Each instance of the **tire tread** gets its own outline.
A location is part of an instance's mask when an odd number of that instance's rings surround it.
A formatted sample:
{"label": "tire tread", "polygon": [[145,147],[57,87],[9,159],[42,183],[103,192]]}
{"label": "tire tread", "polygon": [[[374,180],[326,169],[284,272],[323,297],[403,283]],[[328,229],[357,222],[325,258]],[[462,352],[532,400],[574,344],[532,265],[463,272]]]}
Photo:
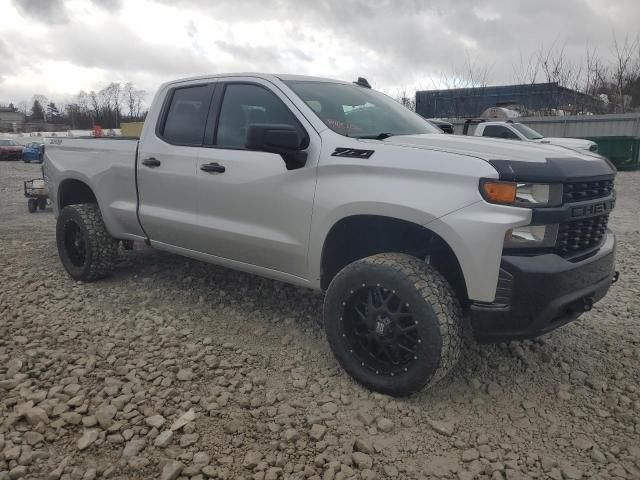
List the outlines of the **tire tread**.
{"label": "tire tread", "polygon": [[88,282],[102,279],[110,275],[114,269],[117,256],[118,246],[118,241],[109,234],[104,223],[100,210],[97,204],[73,204],[65,207],[63,211],[69,209],[73,210],[80,218],[86,229],[88,234],[87,242],[92,252],[92,257],[87,268],[80,279]]}

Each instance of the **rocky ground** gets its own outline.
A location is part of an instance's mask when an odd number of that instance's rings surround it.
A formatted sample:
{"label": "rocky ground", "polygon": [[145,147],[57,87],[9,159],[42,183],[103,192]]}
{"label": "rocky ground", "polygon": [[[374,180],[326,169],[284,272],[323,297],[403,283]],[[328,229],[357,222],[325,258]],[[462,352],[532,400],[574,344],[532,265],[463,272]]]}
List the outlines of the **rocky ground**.
{"label": "rocky ground", "polygon": [[52,212],[27,213],[21,180],[38,176],[39,166],[0,162],[0,479],[228,479],[347,479],[402,478],[519,479],[640,478],[640,266],[640,172],[618,175],[619,202],[611,223],[619,238],[618,265],[622,277],[607,297],[579,321],[535,341],[493,346],[469,346],[458,370],[434,388],[405,400],[369,393],[349,379],[332,358],[318,323],[323,298],[315,293],[140,247],[125,253],[114,277],[94,284],[75,283],[65,274],[56,253]]}

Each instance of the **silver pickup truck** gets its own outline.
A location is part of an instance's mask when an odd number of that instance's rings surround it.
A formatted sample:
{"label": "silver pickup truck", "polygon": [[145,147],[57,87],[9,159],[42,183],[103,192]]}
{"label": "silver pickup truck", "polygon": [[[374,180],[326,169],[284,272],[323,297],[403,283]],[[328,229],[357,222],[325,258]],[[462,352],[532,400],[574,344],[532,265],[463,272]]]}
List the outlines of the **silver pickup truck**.
{"label": "silver pickup truck", "polygon": [[232,74],[192,78],[163,84],[153,101],[140,139],[49,139],[43,170],[57,216],[57,244],[62,264],[72,277],[86,282],[103,278],[112,271],[120,244],[138,241],[162,250],[326,292],[323,316],[327,339],[338,361],[353,378],[372,389],[394,395],[407,395],[437,381],[453,368],[462,353],[463,322],[469,320],[477,340],[488,342],[535,337],[577,318],[605,295],[616,275],[614,267],[615,238],[606,225],[615,201],[614,168],[604,157],[558,147],[485,138],[446,135],[390,98],[371,89],[364,78],[352,83],[292,75]]}

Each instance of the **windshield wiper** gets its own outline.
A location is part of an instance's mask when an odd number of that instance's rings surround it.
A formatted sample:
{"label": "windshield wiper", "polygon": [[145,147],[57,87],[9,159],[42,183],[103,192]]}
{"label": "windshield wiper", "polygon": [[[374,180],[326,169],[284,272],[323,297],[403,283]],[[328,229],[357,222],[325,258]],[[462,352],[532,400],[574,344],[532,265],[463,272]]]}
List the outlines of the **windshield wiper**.
{"label": "windshield wiper", "polygon": [[355,138],[362,139],[370,139],[383,140],[390,137],[396,135],[393,133],[386,132],[382,132],[376,135],[371,135],[359,136]]}

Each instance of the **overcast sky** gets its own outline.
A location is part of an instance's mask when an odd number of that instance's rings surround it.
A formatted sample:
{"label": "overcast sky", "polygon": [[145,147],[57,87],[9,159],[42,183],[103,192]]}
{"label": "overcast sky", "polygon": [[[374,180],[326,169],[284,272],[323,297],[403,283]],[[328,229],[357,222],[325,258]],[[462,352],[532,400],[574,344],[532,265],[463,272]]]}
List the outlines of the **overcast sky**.
{"label": "overcast sky", "polygon": [[196,74],[247,71],[261,71],[317,75],[349,80],[364,75],[375,87],[395,95],[400,89],[433,88],[442,76],[461,70],[466,62],[487,66],[489,84],[514,83],[514,68],[544,46],[563,45],[568,56],[579,61],[588,45],[605,58],[611,55],[612,36],[636,35],[640,27],[640,0],[433,1],[423,0],[0,0],[0,102],[28,100],[37,92],[62,103],[80,90],[98,89],[113,81],[131,81],[151,94],[162,81]]}

